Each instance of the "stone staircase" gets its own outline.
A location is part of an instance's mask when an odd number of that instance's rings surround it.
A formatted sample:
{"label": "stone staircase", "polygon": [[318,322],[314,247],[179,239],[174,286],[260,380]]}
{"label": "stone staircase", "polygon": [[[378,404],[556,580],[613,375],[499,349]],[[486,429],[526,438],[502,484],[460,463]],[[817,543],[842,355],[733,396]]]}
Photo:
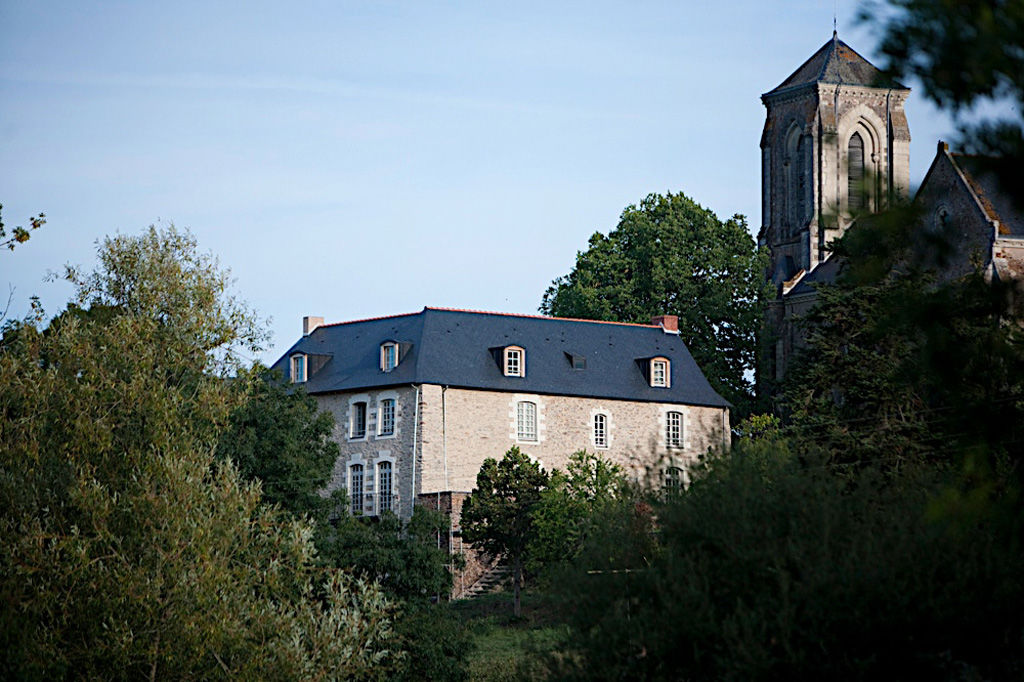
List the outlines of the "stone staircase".
{"label": "stone staircase", "polygon": [[458,598],[463,599],[471,599],[481,595],[490,593],[499,590],[511,577],[511,570],[507,565],[501,564],[497,564],[485,573]]}

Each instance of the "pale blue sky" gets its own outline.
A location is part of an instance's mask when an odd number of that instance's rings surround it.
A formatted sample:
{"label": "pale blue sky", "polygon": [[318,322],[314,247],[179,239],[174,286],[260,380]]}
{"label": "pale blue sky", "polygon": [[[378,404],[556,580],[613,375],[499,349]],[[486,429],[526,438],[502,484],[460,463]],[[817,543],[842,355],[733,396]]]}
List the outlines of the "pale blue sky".
{"label": "pale blue sky", "polygon": [[[107,233],[135,233],[158,221],[188,228],[235,273],[238,293],[272,322],[273,343],[262,358],[269,363],[299,337],[302,315],[322,315],[331,321],[416,311],[426,305],[534,313],[550,280],[567,272],[593,232],[612,230],[622,209],[652,192],[683,191],[723,217],[744,213],[754,233],[760,225],[759,140],[765,113],[758,96],[777,85],[832,36],[832,0],[685,2],[27,2],[3,0],[0,4],[0,202],[9,227],[45,210],[49,224],[15,253],[0,253],[0,295],[15,287],[10,316],[22,316],[33,293],[55,314],[69,295],[68,286],[41,280],[67,261],[92,266],[95,241]],[[912,183],[922,179],[939,137],[949,138],[954,125],[915,92],[907,108],[912,134]],[[876,63],[875,37],[854,24],[855,3],[839,2],[839,36]]]}

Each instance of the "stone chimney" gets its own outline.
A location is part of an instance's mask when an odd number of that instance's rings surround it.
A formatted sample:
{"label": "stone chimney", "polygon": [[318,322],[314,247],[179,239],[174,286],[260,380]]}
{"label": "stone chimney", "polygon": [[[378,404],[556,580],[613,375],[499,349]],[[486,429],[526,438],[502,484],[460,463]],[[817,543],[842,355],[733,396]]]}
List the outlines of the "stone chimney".
{"label": "stone chimney", "polygon": [[303,336],[307,336],[317,328],[324,324],[324,317],[307,316],[302,319],[303,325]]}
{"label": "stone chimney", "polygon": [[661,315],[651,318],[651,324],[661,326],[666,333],[679,333],[678,316],[672,315]]}

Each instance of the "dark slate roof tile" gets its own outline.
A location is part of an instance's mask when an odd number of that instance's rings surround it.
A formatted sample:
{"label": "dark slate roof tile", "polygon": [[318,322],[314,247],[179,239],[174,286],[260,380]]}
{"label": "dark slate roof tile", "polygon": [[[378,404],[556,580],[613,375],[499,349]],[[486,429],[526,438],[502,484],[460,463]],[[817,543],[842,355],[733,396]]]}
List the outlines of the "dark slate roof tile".
{"label": "dark slate roof tile", "polygon": [[[680,337],[654,326],[429,308],[418,313],[321,326],[292,346],[271,368],[287,373],[289,357],[296,352],[330,354],[332,359],[304,385],[309,393],[360,390],[394,385],[427,383],[489,390],[727,407],[728,403],[711,388]],[[526,377],[505,377],[490,349],[512,345],[522,346],[526,353]],[[671,388],[651,388],[635,360],[664,355],[671,360]],[[379,368],[379,345],[388,339],[410,344],[408,352],[395,369],[385,374]],[[586,370],[573,369],[566,353],[585,356]]]}
{"label": "dark slate roof tile", "polygon": [[815,83],[841,84],[900,89],[907,90],[904,86],[888,77],[835,35],[781,84],[765,95],[770,95],[783,91]]}

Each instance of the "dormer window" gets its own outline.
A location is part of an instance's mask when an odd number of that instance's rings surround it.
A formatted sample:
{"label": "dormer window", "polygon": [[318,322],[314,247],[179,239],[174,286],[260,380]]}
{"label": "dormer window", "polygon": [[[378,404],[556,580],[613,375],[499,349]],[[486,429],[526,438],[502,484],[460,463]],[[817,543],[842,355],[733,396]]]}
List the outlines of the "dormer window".
{"label": "dormer window", "polygon": [[307,381],[307,368],[306,355],[302,354],[296,354],[291,357],[290,376],[292,383],[301,383]]}
{"label": "dormer window", "polygon": [[525,350],[517,346],[509,346],[504,349],[503,367],[505,376],[514,377],[525,377]]}
{"label": "dormer window", "polygon": [[668,358],[659,357],[650,359],[649,379],[650,378],[650,387],[655,387],[666,388],[670,387],[670,364]]}
{"label": "dormer window", "polygon": [[380,358],[380,366],[382,371],[389,372],[397,366],[399,352],[398,344],[394,342],[386,342],[381,345]]}

